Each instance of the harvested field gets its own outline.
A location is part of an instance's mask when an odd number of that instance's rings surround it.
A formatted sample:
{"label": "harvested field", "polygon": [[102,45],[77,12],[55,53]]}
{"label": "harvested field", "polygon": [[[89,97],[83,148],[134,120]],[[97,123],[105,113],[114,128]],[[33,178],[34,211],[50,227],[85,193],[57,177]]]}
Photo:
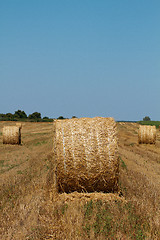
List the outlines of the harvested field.
{"label": "harvested field", "polygon": [[[70,194],[65,193],[54,195],[53,190],[53,155],[52,151],[53,147],[53,123],[24,123],[21,131],[22,135],[22,145],[3,145],[2,129],[6,122],[0,122],[0,175],[1,179],[0,184],[0,239],[4,240],[37,239],[78,239],[82,240],[93,239],[160,239],[160,132],[157,130],[157,135],[156,144],[152,145],[146,144],[138,144],[138,131],[139,125],[135,123],[117,123],[120,161],[120,192],[116,194],[110,193],[106,194],[102,193],[78,193],[74,192]],[[7,125],[14,125],[14,122],[7,122]]]}

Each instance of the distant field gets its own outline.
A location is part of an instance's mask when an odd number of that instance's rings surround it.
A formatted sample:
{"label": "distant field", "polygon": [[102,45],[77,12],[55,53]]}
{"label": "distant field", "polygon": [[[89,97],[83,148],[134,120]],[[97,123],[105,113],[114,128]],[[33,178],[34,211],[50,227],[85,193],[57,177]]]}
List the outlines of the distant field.
{"label": "distant field", "polygon": [[81,240],[96,239],[100,240],[105,239],[120,240],[137,239],[160,240],[160,132],[157,130],[157,141],[155,145],[139,145],[137,136],[139,125],[138,123],[117,122],[119,145],[120,173],[120,179],[119,183],[120,189],[119,193],[115,194],[94,193],[90,194],[85,193],[79,194],[75,192],[71,194],[61,194],[56,198],[53,193],[53,166],[52,151],[53,147],[52,136],[52,123],[34,123],[24,122],[22,128],[22,145],[18,146],[2,145],[2,127],[7,124],[14,125],[14,122],[0,122],[0,175],[1,179],[0,184],[0,239],[4,240],[8,239],[19,240],[62,239],[72,240],[76,239]]}

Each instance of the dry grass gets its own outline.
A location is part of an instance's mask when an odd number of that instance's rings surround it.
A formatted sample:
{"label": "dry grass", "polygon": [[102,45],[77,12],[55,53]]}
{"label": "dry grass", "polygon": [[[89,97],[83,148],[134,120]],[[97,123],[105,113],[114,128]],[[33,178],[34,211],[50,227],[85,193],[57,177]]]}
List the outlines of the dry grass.
{"label": "dry grass", "polygon": [[[95,239],[140,239],[160,239],[160,137],[160,133],[157,134],[157,140],[155,145],[139,145],[137,142],[138,124],[127,123],[118,125],[120,164],[120,194],[104,194],[100,193],[84,194],[73,193],[71,194],[60,194],[56,196],[52,194],[53,181],[52,140],[52,123],[24,123],[22,130],[22,146],[2,145],[2,134],[0,134],[0,174],[1,178],[0,187],[0,239],[4,240],[37,239],[76,239],[80,240]],[[0,122],[0,132],[2,132],[3,122]],[[6,124],[12,125],[11,121]]]}
{"label": "dry grass", "polygon": [[21,130],[22,128],[22,123],[20,122],[16,122],[16,126],[20,127]]}

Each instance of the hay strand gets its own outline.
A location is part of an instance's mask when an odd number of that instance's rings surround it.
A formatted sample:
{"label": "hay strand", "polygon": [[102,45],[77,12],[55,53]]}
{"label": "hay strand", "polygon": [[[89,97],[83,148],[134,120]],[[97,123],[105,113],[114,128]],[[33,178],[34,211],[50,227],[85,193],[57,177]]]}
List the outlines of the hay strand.
{"label": "hay strand", "polygon": [[3,144],[21,144],[21,128],[17,126],[7,126],[3,127]]}
{"label": "hay strand", "polygon": [[54,162],[56,167],[55,170],[55,181],[57,186],[58,192],[67,192],[67,193],[75,191],[82,192],[95,192],[93,191],[112,192],[117,191],[118,187],[119,161],[117,153],[117,147],[116,124],[113,118],[106,118],[97,117],[93,118],[87,118],[62,120],[58,120],[54,121],[53,125],[54,147]]}
{"label": "hay strand", "polygon": [[139,127],[138,134],[138,143],[141,144],[155,144],[156,140],[156,127],[154,126],[146,125],[142,125]]}

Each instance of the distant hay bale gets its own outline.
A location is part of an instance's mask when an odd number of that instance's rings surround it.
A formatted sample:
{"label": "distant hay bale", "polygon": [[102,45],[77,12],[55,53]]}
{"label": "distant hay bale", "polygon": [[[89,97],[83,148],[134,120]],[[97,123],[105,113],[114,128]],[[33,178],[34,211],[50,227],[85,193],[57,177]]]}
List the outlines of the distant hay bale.
{"label": "distant hay bale", "polygon": [[76,118],[65,120],[57,120],[53,122],[54,149],[53,149],[55,168],[55,175],[56,189],[60,192],[67,192],[67,193],[75,191],[82,192],[95,192],[93,191],[101,192],[116,192],[118,188],[119,164],[119,160],[117,152],[117,139],[116,124],[113,118],[108,118],[96,117],[94,118],[82,118],[78,119]]}
{"label": "distant hay bale", "polygon": [[156,127],[154,126],[146,125],[142,125],[139,127],[138,134],[138,143],[141,144],[145,143],[146,144],[155,144],[156,140]]}
{"label": "distant hay bale", "polygon": [[22,128],[22,123],[18,123],[20,122],[16,123],[16,126],[20,127],[21,130]]}
{"label": "distant hay bale", "polygon": [[3,144],[21,144],[21,128],[17,126],[7,126],[3,127]]}

